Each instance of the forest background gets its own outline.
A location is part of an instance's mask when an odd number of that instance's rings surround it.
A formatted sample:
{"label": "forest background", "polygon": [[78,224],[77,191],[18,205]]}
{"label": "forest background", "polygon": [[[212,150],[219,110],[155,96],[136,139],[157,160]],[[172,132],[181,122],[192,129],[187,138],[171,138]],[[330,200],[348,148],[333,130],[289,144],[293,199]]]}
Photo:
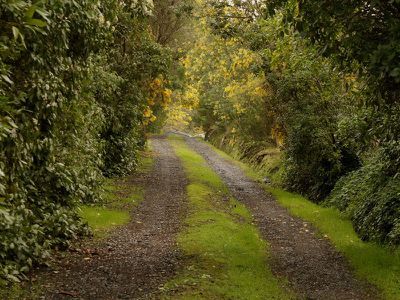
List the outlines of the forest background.
{"label": "forest background", "polygon": [[160,131],[164,126],[201,132],[215,145],[255,165],[267,175],[271,181],[323,205],[335,206],[351,219],[355,229],[362,239],[395,246],[400,243],[400,99],[400,1],[328,1],[260,0],[236,1],[132,0],[128,1],[62,0],[34,1],[2,0],[0,6],[0,229],[0,275],[9,280],[17,280],[34,265],[47,259],[51,249],[68,247],[70,242],[89,231],[76,212],[82,204],[99,202],[104,178],[129,174],[135,170],[139,151],[145,146],[147,133]]}

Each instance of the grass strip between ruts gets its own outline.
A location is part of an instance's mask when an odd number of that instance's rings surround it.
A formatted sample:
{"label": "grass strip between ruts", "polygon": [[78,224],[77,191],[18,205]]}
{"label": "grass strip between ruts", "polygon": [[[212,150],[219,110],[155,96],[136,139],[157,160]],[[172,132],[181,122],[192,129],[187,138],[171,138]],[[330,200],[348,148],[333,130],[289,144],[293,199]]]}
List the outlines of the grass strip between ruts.
{"label": "grass strip between ruts", "polygon": [[[286,191],[281,188],[268,185],[263,185],[266,191],[272,194],[278,202],[289,210],[291,214],[311,223],[317,228],[322,236],[329,239],[336,249],[343,254],[348,260],[358,276],[368,281],[376,286],[380,291],[383,299],[394,300],[400,299],[400,249],[394,249],[373,243],[363,241],[358,237],[353,228],[351,221],[341,214],[336,208],[320,206],[305,198],[300,195]],[[210,145],[219,155],[237,165],[250,177],[257,181],[261,181],[262,177],[253,167],[245,163],[238,161],[230,156],[226,153]]]}
{"label": "grass strip between ruts", "polygon": [[164,297],[168,299],[287,299],[294,298],[293,294],[285,289],[286,281],[275,277],[268,268],[267,243],[261,239],[258,230],[252,223],[251,215],[243,205],[230,196],[227,188],[218,175],[209,168],[203,158],[188,147],[183,140],[173,136],[170,141],[182,162],[189,180],[187,191],[189,203],[189,213],[184,231],[179,234],[178,245],[186,256],[185,265],[178,276],[164,286]]}

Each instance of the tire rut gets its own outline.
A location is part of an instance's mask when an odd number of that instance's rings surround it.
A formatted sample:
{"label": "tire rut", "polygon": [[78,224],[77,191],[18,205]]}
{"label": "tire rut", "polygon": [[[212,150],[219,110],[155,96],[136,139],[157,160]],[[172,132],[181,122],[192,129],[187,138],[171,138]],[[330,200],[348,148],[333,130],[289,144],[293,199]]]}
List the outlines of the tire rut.
{"label": "tire rut", "polygon": [[228,186],[232,194],[250,210],[263,238],[270,244],[271,257],[270,262],[274,274],[288,279],[291,287],[298,294],[300,299],[339,299],[343,300],[358,299],[379,299],[375,288],[355,277],[349,265],[343,256],[337,252],[327,239],[320,238],[316,229],[310,224],[298,218],[291,216],[289,212],[278,204],[272,197],[266,193],[260,185],[246,176],[241,169],[219,155],[209,146],[203,142],[190,138],[185,139],[191,148],[203,156],[209,164],[222,178]]}
{"label": "tire rut", "polygon": [[82,255],[78,255],[68,262],[61,263],[58,274],[47,274],[45,281],[48,290],[42,299],[68,299],[72,297],[78,299],[147,299],[156,297],[160,286],[175,275],[180,265],[181,255],[176,244],[177,233],[179,232],[187,210],[185,196],[186,178],[180,162],[167,140],[161,137],[152,138],[153,151],[156,155],[153,171],[145,180],[145,193],[144,200],[132,213],[132,221],[127,225],[119,228],[104,242],[99,247],[98,251],[99,255],[87,260]]}

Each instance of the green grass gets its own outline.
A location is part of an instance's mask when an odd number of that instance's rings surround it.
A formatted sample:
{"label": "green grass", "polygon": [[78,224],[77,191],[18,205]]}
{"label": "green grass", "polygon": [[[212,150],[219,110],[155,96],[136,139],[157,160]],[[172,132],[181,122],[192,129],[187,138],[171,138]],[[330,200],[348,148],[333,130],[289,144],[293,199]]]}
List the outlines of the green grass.
{"label": "green grass", "polygon": [[4,281],[2,284],[0,281],[0,299],[9,300],[36,299],[40,299],[41,289],[37,285],[27,288],[18,283],[15,283],[11,284],[10,282]]}
{"label": "green grass", "polygon": [[288,208],[292,214],[310,222],[320,230],[321,234],[330,239],[336,248],[346,256],[360,277],[366,279],[377,286],[381,291],[384,299],[400,299],[400,249],[395,250],[371,243],[361,241],[355,232],[350,221],[341,215],[339,211],[333,208],[328,208],[322,207],[306,199],[299,195],[293,194],[278,188],[271,188],[267,187],[267,189],[284,207]]}
{"label": "green grass", "polygon": [[147,150],[141,153],[138,169],[138,172],[144,173],[148,173],[152,168],[154,164],[154,159],[153,161],[152,153],[151,148],[152,150],[151,140],[148,140]]}
{"label": "green grass", "polygon": [[84,206],[80,207],[80,216],[87,222],[93,233],[95,238],[104,238],[114,227],[126,224],[130,221],[130,211],[144,199],[144,187],[133,184],[129,179],[139,173],[146,173],[150,171],[153,165],[153,161],[150,150],[147,151],[142,153],[137,172],[133,175],[121,178],[106,179],[104,183],[102,197],[104,201],[100,205],[88,206]]}
{"label": "green grass", "polygon": [[[104,201],[98,205],[84,206],[79,207],[79,213],[82,219],[87,222],[93,233],[95,241],[105,238],[116,226],[120,226],[126,224],[130,221],[130,212],[134,206],[138,205],[144,199],[144,188],[138,185],[132,184],[131,177],[135,177],[139,173],[147,173],[152,169],[153,161],[151,150],[149,149],[141,153],[138,169],[133,175],[122,178],[114,178],[104,180],[102,197]],[[17,283],[11,284],[8,282],[0,279],[0,299],[8,299],[12,300],[27,299],[34,299],[39,298],[43,287],[37,283],[30,285]],[[0,198],[1,205],[2,198]]]}
{"label": "green grass", "polygon": [[223,151],[210,144],[203,141],[200,141],[207,144],[208,145],[217,153],[223,158],[227,160],[241,168],[244,173],[249,177],[256,181],[262,182],[261,181],[262,179],[265,174],[264,172],[259,172],[259,171],[255,169],[253,165],[250,165],[244,162],[239,160],[239,159],[234,157]]}
{"label": "green grass", "polygon": [[172,138],[171,142],[178,156],[182,161],[190,182],[187,188],[190,212],[186,222],[186,229],[179,235],[178,244],[187,257],[185,267],[177,277],[166,284],[164,288],[164,297],[170,299],[293,299],[293,294],[284,290],[285,280],[275,278],[268,268],[267,245],[260,237],[258,230],[252,223],[251,215],[245,207],[229,195],[228,190],[216,173],[209,168],[202,157],[189,149],[184,142],[176,138]]}
{"label": "green grass", "polygon": [[[378,287],[384,299],[395,300],[400,299],[400,249],[393,249],[372,243],[362,241],[357,235],[353,229],[351,221],[338,211],[337,209],[329,207],[322,207],[299,195],[288,192],[280,188],[264,185],[264,188],[275,197],[280,204],[285,207],[294,215],[313,224],[319,231],[321,235],[329,239],[338,251],[344,254],[354,269],[357,275]],[[263,175],[258,172],[251,166],[236,160],[224,152],[217,149],[215,150],[223,157],[238,165],[249,177],[259,181]]]}
{"label": "green grass", "polygon": [[130,178],[136,176],[134,175],[123,178],[116,178],[112,180],[111,189],[109,187],[105,188],[102,197],[104,201],[101,205],[112,209],[129,210],[140,203],[144,197],[144,188],[138,185],[132,184]]}
{"label": "green grass", "polygon": [[109,230],[114,227],[119,225],[123,225],[129,222],[130,217],[128,211],[116,210],[105,207],[89,206],[83,206],[80,210],[80,216],[87,222],[89,226],[92,230],[95,237],[100,237],[104,235]]}

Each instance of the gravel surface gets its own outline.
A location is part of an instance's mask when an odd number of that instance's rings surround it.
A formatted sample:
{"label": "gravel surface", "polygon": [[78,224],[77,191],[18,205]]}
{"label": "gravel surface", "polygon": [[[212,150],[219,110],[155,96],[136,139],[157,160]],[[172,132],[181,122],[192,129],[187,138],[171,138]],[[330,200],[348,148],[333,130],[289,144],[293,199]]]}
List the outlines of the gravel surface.
{"label": "gravel surface", "polygon": [[288,211],[280,206],[272,197],[266,193],[260,185],[247,177],[240,168],[220,156],[208,145],[195,139],[187,138],[187,142],[192,148],[203,156],[214,170],[222,177],[229,187],[233,195],[240,201],[245,204],[252,214],[262,236],[269,242],[271,249],[271,266],[275,275],[287,278],[291,287],[298,293],[300,299],[338,299],[342,300],[351,299],[378,299],[375,288],[355,278],[349,265],[341,254],[337,252],[327,239],[321,238],[316,229],[306,222],[290,215]]}
{"label": "gravel surface", "polygon": [[153,150],[155,154],[155,161],[154,168],[151,174],[136,180],[144,180],[145,190],[145,196],[143,201],[132,213],[132,220],[128,225],[118,228],[113,234],[94,249],[87,249],[68,256],[57,266],[56,270],[49,270],[39,276],[40,282],[44,282],[46,292],[42,299],[147,299],[156,297],[159,287],[169,279],[175,275],[180,265],[181,255],[176,244],[176,237],[187,210],[185,196],[186,179],[180,163],[169,143],[162,137],[152,139]]}

